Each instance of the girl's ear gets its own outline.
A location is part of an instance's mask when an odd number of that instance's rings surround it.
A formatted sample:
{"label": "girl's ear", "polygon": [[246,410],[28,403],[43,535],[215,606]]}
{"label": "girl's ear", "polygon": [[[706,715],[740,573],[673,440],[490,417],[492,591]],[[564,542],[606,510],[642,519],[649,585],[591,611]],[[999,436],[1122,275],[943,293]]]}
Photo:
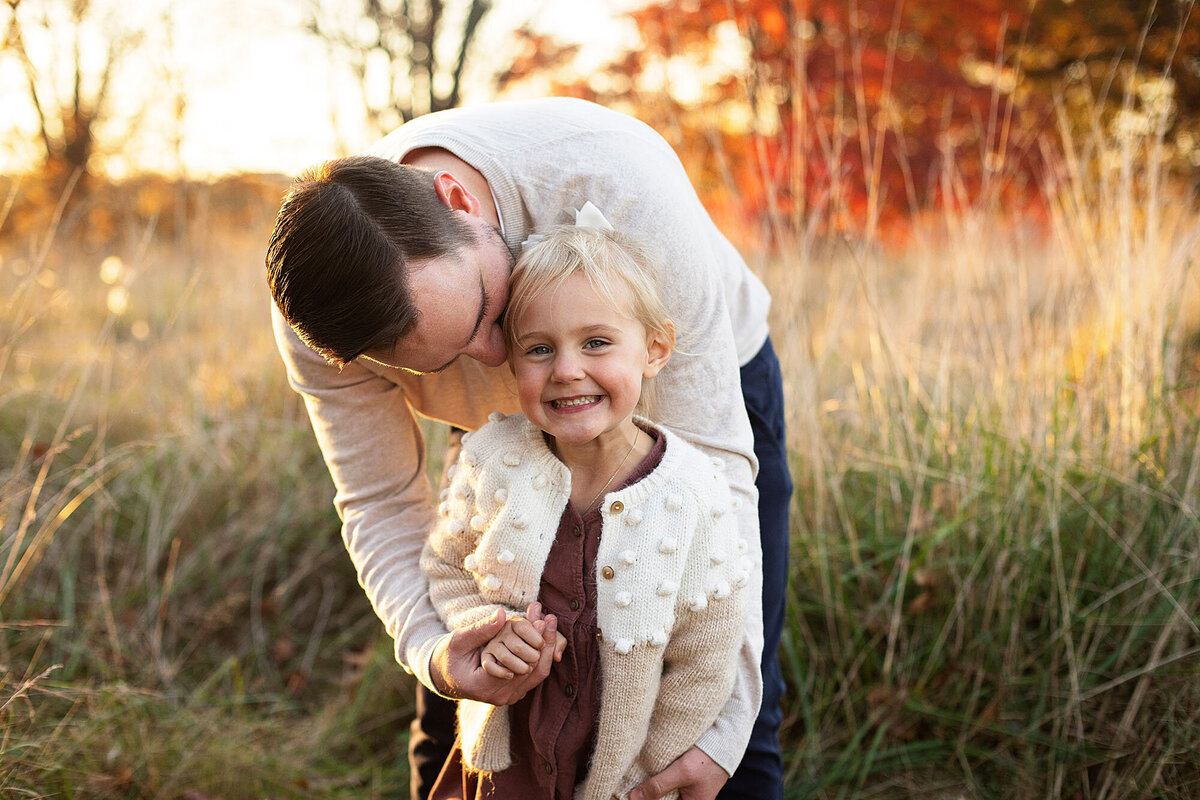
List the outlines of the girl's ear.
{"label": "girl's ear", "polygon": [[435,191],[440,201],[451,211],[463,211],[473,216],[480,216],[481,206],[477,198],[468,190],[464,184],[447,171],[443,170],[436,173],[434,180]]}
{"label": "girl's ear", "polygon": [[664,333],[652,332],[648,338],[647,347],[647,361],[642,376],[647,379],[655,377],[667,363],[674,351],[675,339],[675,330],[672,322],[666,321]]}

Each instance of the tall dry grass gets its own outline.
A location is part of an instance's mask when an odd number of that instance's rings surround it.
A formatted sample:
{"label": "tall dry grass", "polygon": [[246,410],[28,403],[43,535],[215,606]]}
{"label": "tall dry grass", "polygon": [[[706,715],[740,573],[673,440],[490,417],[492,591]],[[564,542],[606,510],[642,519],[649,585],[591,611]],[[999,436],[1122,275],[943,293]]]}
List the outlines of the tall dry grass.
{"label": "tall dry grass", "polygon": [[1134,132],[1100,125],[1098,115],[1089,132],[1080,137],[1063,121],[1060,138],[1041,142],[1041,214],[1006,206],[984,193],[917,225],[902,252],[881,245],[865,219],[858,235],[832,241],[811,235],[820,218],[774,221],[793,244],[760,265],[776,300],[772,331],[784,365],[796,494],[789,624],[783,646],[790,691],[787,703],[789,797],[1186,798],[1200,793],[1200,550],[1200,281],[1200,223],[1194,178],[1171,176],[1166,169],[1165,118]]}
{"label": "tall dry grass", "polygon": [[398,733],[411,701],[342,549],[329,481],[301,404],[288,387],[270,333],[262,259],[279,191],[245,213],[219,206],[217,189],[193,186],[193,220],[185,227],[164,235],[159,214],[124,216],[109,239],[96,247],[59,217],[23,234],[7,231],[0,264],[6,286],[0,356],[0,790],[4,797],[219,797],[381,795],[386,782],[404,779]]}
{"label": "tall dry grass", "polygon": [[[881,247],[870,235],[829,240],[813,235],[812,219],[774,221],[793,241],[781,254],[748,253],[774,294],[773,338],[784,365],[796,491],[789,614],[782,652],[789,686],[784,737],[789,797],[1193,797],[1200,786],[1200,500],[1200,432],[1195,381],[1200,372],[1200,291],[1195,273],[1200,222],[1194,194],[1160,170],[1160,135],[1114,138],[1099,130],[1094,138],[1043,152],[1047,217],[1037,221],[994,203],[965,204],[919,226],[902,252]],[[403,794],[403,729],[411,710],[409,693],[344,555],[331,505],[332,490],[301,407],[288,388],[270,337],[261,257],[276,204],[268,195],[238,217],[201,201],[169,234],[154,213],[113,225],[102,247],[82,247],[60,219],[26,232],[1,227],[0,409],[0,795],[16,797],[383,797]]]}

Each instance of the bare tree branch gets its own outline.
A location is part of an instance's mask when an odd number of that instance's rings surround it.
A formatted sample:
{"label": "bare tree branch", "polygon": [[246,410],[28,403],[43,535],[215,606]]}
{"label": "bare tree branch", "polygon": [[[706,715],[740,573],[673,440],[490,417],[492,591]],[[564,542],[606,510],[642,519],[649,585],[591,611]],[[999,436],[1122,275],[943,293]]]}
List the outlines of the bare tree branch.
{"label": "bare tree branch", "polygon": [[[37,137],[42,146],[43,158],[48,174],[61,176],[88,170],[96,148],[96,130],[108,112],[113,81],[119,64],[143,42],[144,32],[118,25],[112,15],[97,20],[95,9],[89,0],[6,0],[9,11],[3,56],[16,59],[25,76],[28,103],[37,120]],[[94,68],[89,68],[88,27],[98,27],[105,45]],[[35,34],[48,37],[52,56],[35,58],[27,46],[27,38]]]}
{"label": "bare tree branch", "polygon": [[452,75],[452,88],[448,103],[448,107],[455,107],[459,104],[461,97],[461,84],[469,50],[479,25],[482,20],[491,9],[491,3],[487,0],[472,0]]}
{"label": "bare tree branch", "polygon": [[[457,106],[461,101],[463,80],[479,26],[492,8],[491,0],[361,0],[353,19],[339,18],[336,0],[309,0],[304,30],[319,39],[347,65],[362,91],[365,118],[378,135],[423,114]],[[383,88],[383,96],[373,94]]]}

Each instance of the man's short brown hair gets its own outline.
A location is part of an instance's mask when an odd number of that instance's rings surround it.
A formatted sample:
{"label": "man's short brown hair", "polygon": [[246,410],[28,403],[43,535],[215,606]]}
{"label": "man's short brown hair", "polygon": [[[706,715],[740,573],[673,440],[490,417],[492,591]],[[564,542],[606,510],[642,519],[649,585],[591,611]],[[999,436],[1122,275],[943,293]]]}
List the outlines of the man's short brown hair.
{"label": "man's short brown hair", "polygon": [[370,349],[389,349],[416,324],[417,314],[409,289],[407,263],[415,259],[436,258],[455,251],[471,241],[470,228],[455,218],[435,193],[433,172],[375,157],[356,156],[329,161],[306,170],[293,183],[280,208],[266,257],[269,287],[279,310],[305,343],[340,367]]}

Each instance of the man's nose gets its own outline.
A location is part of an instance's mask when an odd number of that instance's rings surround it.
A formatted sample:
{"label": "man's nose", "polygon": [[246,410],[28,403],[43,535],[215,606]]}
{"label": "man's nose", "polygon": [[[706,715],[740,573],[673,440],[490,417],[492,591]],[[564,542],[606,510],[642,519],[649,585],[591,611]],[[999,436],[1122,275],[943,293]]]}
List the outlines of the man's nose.
{"label": "man's nose", "polygon": [[490,367],[500,366],[506,362],[507,356],[505,342],[500,326],[492,325],[486,333],[482,331],[463,352],[468,356]]}

